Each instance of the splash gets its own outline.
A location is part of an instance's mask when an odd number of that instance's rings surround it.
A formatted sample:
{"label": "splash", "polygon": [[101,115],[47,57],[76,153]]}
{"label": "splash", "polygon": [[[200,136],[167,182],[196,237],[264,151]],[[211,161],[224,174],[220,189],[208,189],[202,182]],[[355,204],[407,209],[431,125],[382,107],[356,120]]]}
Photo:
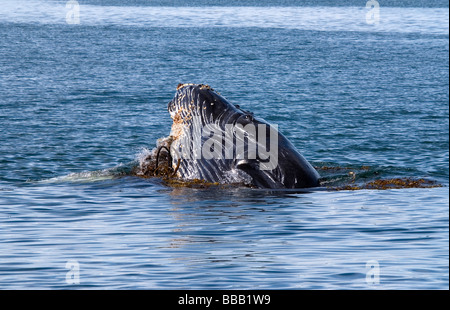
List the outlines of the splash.
{"label": "splash", "polygon": [[175,167],[173,166],[172,161],[173,161],[170,152],[170,148],[173,141],[173,136],[169,136],[158,139],[156,143],[156,147],[151,150],[144,148],[138,153],[136,158],[137,164],[132,172],[134,175],[145,178],[158,177],[163,179],[163,180],[175,178],[180,162],[178,161]]}

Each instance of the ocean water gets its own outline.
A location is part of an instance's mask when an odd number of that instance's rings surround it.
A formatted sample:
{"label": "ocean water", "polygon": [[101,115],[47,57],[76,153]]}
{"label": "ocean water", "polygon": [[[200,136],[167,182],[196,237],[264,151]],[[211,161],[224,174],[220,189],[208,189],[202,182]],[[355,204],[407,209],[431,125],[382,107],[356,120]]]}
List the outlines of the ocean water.
{"label": "ocean water", "polygon": [[[365,1],[312,1],[245,1],[213,6],[209,1],[80,1],[79,24],[72,24],[65,1],[0,1],[0,289],[448,289],[449,217],[449,20],[448,1],[380,1],[379,23],[367,21]],[[139,178],[129,174],[129,166],[146,150],[154,147],[157,139],[169,135],[171,123],[167,108],[178,83],[207,83],[232,102],[276,125],[329,182],[350,182],[349,170],[355,173],[358,181],[389,178],[422,178],[439,183],[441,187],[380,190],[334,190],[326,188],[304,192],[259,190],[246,188],[189,188],[165,186],[160,180]],[[324,167],[341,167],[331,176]]]}

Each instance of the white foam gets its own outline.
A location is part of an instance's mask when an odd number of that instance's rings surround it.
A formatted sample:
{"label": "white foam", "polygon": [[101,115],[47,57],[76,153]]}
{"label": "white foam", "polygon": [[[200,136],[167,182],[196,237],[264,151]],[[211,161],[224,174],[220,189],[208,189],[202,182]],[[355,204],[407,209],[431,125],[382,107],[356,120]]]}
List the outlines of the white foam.
{"label": "white foam", "polygon": [[112,179],[118,175],[112,172],[113,167],[108,169],[101,170],[95,171],[85,171],[77,173],[71,173],[67,175],[48,179],[39,181],[38,183],[61,183],[66,182],[81,183],[85,183],[94,182]]}

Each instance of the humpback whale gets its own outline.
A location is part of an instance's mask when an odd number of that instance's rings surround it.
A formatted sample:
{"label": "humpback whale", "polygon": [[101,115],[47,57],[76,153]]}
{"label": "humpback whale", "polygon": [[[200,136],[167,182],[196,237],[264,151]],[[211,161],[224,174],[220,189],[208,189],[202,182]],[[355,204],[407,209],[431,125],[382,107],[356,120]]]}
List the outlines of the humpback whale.
{"label": "humpback whale", "polygon": [[162,153],[171,171],[171,176],[184,180],[202,180],[206,182],[226,184],[242,182],[255,188],[306,188],[320,186],[319,181],[320,176],[311,164],[302,156],[288,139],[273,125],[236,105],[232,104],[221,95],[209,86],[204,84],[179,84],[174,97],[168,104],[168,110],[173,121],[170,136],[163,141],[156,157],[156,162]]}

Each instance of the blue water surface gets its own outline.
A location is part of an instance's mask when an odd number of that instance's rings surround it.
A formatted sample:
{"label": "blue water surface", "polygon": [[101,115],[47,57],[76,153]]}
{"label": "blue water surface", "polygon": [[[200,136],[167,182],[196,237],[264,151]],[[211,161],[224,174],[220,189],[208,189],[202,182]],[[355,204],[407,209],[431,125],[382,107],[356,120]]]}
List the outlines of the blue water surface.
{"label": "blue water surface", "polygon": [[[448,289],[449,131],[449,58],[448,1],[380,1],[379,23],[368,22],[365,1],[322,1],[248,2],[220,5],[204,2],[80,1],[80,24],[68,24],[66,1],[3,1],[0,10],[0,289]],[[169,135],[171,123],[167,108],[178,83],[208,83],[232,102],[276,125],[315,167],[346,167],[334,177],[349,181],[348,171],[355,171],[359,180],[379,178],[422,178],[440,183],[443,187],[381,190],[338,191],[325,189],[308,192],[272,191],[243,188],[167,188],[160,180],[138,178],[125,171],[145,148],[152,149],[158,138]]]}

